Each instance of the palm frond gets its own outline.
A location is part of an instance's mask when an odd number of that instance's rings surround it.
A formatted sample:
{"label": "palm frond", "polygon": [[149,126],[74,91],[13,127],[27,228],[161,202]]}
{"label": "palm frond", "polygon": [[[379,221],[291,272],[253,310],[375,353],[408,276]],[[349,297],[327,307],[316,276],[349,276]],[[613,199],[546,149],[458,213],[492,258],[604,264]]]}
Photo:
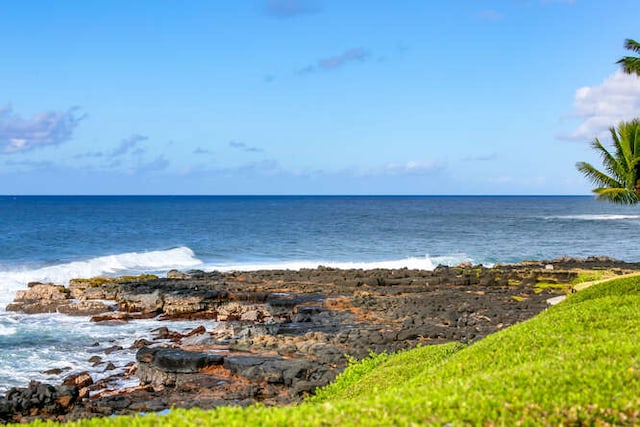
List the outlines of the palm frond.
{"label": "palm frond", "polygon": [[[620,64],[624,72],[628,74],[635,74],[640,76],[640,58],[632,56],[625,56],[615,63]],[[629,50],[636,53],[640,53],[640,43],[632,39],[626,39],[624,45],[625,49]]]}
{"label": "palm frond", "polygon": [[640,58],[636,57],[626,56],[615,62],[618,64],[620,64],[625,74],[635,74],[640,76]]}
{"label": "palm frond", "polygon": [[624,44],[624,48],[631,51],[638,53],[640,53],[640,43],[632,39],[626,39]]}
{"label": "palm frond", "polygon": [[590,164],[585,162],[580,162],[576,163],[576,169],[580,172],[589,180],[594,184],[600,187],[624,188],[624,184],[621,182],[599,170]]}
{"label": "palm frond", "polygon": [[601,170],[586,162],[576,162],[576,169],[581,173],[597,187],[593,191],[598,199],[620,204],[636,204],[640,202],[640,188],[636,185],[640,184],[640,118],[631,121],[619,123],[617,128],[610,128],[613,150],[608,150],[597,137],[592,141],[591,146],[600,155],[603,165]]}
{"label": "palm frond", "polygon": [[[619,158],[623,156],[623,155],[616,145],[616,155],[611,154],[602,144],[598,138],[595,138],[591,146],[600,154],[605,170],[617,180],[622,181],[627,172],[625,165],[620,163]],[[615,136],[615,134],[612,130],[612,135]]]}
{"label": "palm frond", "polygon": [[629,136],[631,140],[630,144],[633,148],[634,155],[637,157],[640,156],[640,121],[637,119],[633,119],[633,126]]}
{"label": "palm frond", "polygon": [[610,129],[611,136],[616,153],[616,161],[620,166],[620,172],[624,171],[625,173],[631,169],[631,164],[634,160],[633,149],[630,145],[629,134],[629,129],[624,122],[619,125],[617,132],[612,126]]}
{"label": "palm frond", "polygon": [[595,193],[597,199],[607,201],[618,204],[629,205],[637,204],[640,200],[637,194],[625,188],[597,188],[592,191]]}

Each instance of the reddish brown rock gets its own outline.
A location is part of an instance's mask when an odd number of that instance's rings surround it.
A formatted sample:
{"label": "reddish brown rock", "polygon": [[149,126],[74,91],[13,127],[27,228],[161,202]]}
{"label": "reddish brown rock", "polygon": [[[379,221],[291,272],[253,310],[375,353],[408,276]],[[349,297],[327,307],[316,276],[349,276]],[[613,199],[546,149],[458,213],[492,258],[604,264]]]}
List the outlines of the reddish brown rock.
{"label": "reddish brown rock", "polygon": [[75,386],[79,388],[87,387],[93,384],[93,378],[86,372],[82,372],[80,373],[71,375],[64,379],[63,385],[71,386]]}
{"label": "reddish brown rock", "polygon": [[63,286],[51,284],[44,284],[36,282],[31,282],[27,290],[21,290],[17,292],[13,303],[8,305],[6,308],[7,311],[20,311],[28,314],[47,313],[51,313],[56,312],[61,305],[65,304],[70,297],[68,289]]}
{"label": "reddish brown rock", "polygon": [[86,300],[75,303],[63,304],[58,307],[57,311],[63,314],[74,316],[91,316],[113,311],[113,307],[102,301]]}

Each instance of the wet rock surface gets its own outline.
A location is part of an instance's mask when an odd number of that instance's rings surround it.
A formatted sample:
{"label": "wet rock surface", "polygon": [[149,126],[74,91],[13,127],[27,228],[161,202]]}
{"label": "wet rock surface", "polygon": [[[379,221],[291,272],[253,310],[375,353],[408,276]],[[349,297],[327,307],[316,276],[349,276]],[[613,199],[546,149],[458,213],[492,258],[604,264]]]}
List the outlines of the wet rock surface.
{"label": "wet rock surface", "polygon": [[[13,389],[0,398],[0,422],[21,421],[37,418],[63,420],[137,412],[152,412],[174,407],[212,408],[220,405],[281,404],[296,402],[332,380],[347,365],[347,355],[360,358],[372,352],[394,351],[413,347],[418,344],[436,344],[450,341],[471,342],[533,316],[547,307],[546,299],[571,291],[570,282],[583,270],[607,270],[620,274],[640,269],[640,265],[624,263],[607,258],[589,258],[585,260],[564,258],[553,261],[486,267],[479,266],[439,267],[432,271],[400,269],[394,270],[341,270],[322,267],[297,271],[213,272],[169,272],[166,278],[146,277],[71,281],[68,287],[46,284],[30,284],[7,309],[29,313],[57,311],[70,314],[91,315],[94,322],[129,321],[144,318],[165,320],[156,331],[156,338],[136,340],[137,355],[127,371],[95,383],[87,373],[63,373],[60,387],[34,383],[23,389]],[[215,320],[219,322],[215,328],[208,330],[202,325],[185,334],[172,331],[171,319]],[[111,380],[138,379],[140,386],[113,390]],[[109,355],[106,351],[94,361],[108,369]]]}

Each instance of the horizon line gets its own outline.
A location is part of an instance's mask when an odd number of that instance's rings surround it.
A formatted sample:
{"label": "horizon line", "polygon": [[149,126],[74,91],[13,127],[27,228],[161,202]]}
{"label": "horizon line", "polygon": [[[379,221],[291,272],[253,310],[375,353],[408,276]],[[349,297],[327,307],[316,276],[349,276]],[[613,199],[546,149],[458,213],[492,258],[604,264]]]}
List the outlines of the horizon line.
{"label": "horizon line", "polygon": [[292,194],[225,194],[122,194],[111,193],[107,194],[0,194],[0,197],[390,197],[460,197],[596,197],[589,194]]}

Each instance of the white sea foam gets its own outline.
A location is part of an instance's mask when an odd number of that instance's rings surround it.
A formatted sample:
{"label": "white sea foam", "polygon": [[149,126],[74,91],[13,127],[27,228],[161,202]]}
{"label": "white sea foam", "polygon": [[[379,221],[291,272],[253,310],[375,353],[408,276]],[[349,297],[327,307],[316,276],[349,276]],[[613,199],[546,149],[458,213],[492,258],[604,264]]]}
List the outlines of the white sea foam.
{"label": "white sea foam", "polygon": [[[0,317],[0,322],[4,323],[9,317],[20,322],[19,329],[11,336],[0,336],[0,394],[15,386],[24,386],[31,380],[57,383],[61,380],[59,376],[44,373],[49,369],[58,368],[65,372],[63,376],[75,372],[88,371],[94,380],[100,380],[124,371],[129,363],[135,360],[135,349],[131,347],[136,339],[153,337],[152,330],[160,326],[167,326],[172,330],[184,333],[202,325],[208,330],[213,330],[218,323],[211,321],[188,321],[160,322],[152,319],[118,324],[104,325],[91,322],[85,317],[73,317],[57,314],[24,315],[4,313]],[[88,360],[93,356],[98,356],[104,359],[105,363],[95,365]],[[118,345],[124,349],[105,355],[104,350]],[[112,370],[105,370],[106,362],[112,362],[116,368]]]}
{"label": "white sea foam", "polygon": [[35,281],[65,284],[72,278],[122,274],[126,272],[162,272],[174,268],[192,268],[202,264],[191,249],[184,247],[181,247],[162,251],[135,252],[104,256],[85,260],[32,269],[0,271],[0,310],[4,309],[7,303],[11,302],[17,290],[25,288],[27,283]]}
{"label": "white sea foam", "polygon": [[7,336],[15,334],[17,330],[15,327],[8,327],[1,324],[0,325],[0,336]]}
{"label": "white sea foam", "polygon": [[397,260],[362,262],[328,261],[313,261],[309,260],[289,261],[282,261],[246,263],[212,264],[206,264],[202,267],[206,270],[233,271],[274,270],[295,270],[316,268],[320,266],[343,269],[397,269],[404,268],[413,269],[432,270],[439,265],[457,265],[463,262],[473,262],[473,260],[465,254],[452,254],[454,255],[431,257],[427,256],[423,257],[413,257]]}
{"label": "white sea foam", "polygon": [[620,214],[579,214],[575,215],[564,215],[544,217],[549,220],[561,219],[559,220],[570,220],[593,221],[608,221],[631,220],[636,220],[640,219],[640,215]]}

